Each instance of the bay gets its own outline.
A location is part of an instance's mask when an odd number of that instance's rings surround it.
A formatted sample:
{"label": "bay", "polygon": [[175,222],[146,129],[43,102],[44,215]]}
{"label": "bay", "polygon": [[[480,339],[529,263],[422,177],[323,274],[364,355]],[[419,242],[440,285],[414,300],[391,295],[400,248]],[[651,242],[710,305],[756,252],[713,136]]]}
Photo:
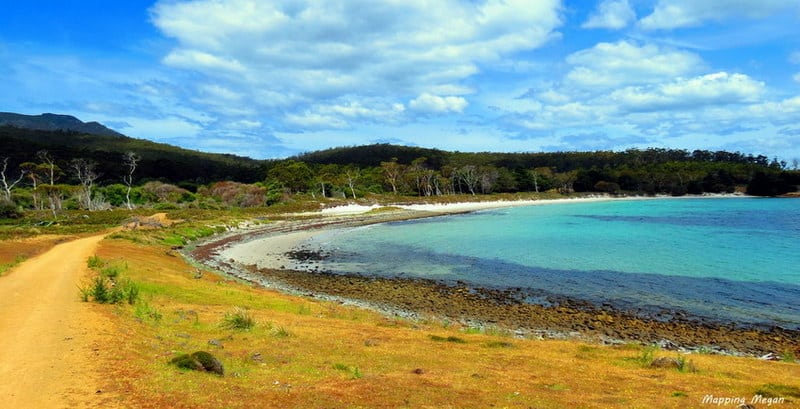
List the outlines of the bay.
{"label": "bay", "polygon": [[464,283],[477,287],[522,288],[531,296],[528,301],[544,303],[564,297],[609,305],[652,317],[666,311],[681,311],[697,318],[800,329],[800,201],[788,199],[724,198],[683,198],[644,200],[614,200],[603,202],[572,202],[502,209],[333,231],[317,236],[309,243],[329,256],[319,268],[336,273],[351,273],[389,277],[414,277]]}

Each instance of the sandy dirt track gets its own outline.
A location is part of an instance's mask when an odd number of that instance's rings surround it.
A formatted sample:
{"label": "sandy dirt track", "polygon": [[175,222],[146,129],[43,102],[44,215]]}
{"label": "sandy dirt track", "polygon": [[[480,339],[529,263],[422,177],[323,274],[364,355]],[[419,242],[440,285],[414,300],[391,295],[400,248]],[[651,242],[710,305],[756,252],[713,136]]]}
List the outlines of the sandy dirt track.
{"label": "sandy dirt track", "polygon": [[23,263],[0,279],[0,406],[10,408],[77,408],[98,407],[110,397],[103,390],[97,367],[108,337],[110,324],[97,305],[80,302],[78,286],[87,272],[87,258],[93,254],[104,235],[98,235],[57,245],[45,253]]}

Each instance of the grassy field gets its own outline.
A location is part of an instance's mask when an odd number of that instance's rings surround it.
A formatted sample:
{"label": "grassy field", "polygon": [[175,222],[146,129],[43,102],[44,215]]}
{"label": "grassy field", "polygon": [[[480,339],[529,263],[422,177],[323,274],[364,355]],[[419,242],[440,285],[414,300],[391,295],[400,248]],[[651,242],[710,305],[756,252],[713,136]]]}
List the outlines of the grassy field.
{"label": "grassy field", "polygon": [[[113,403],[121,407],[152,408],[251,408],[255,407],[344,408],[566,408],[673,408],[714,407],[720,398],[752,400],[755,395],[766,399],[753,405],[767,408],[767,398],[773,407],[797,407],[800,403],[800,364],[704,354],[685,355],[638,345],[603,346],[573,341],[520,339],[503,329],[479,330],[436,319],[412,321],[311,297],[297,297],[243,283],[189,264],[171,247],[220,230],[220,226],[258,217],[259,223],[267,223],[278,215],[249,213],[215,215],[211,212],[168,211],[168,218],[186,220],[169,228],[116,233],[102,242],[92,263],[98,271],[111,268],[120,279],[131,280],[140,289],[137,301],[103,306],[118,335],[100,365],[108,383],[103,389],[116,397]],[[175,356],[207,350],[224,364],[225,376],[179,369],[169,363]],[[0,263],[14,262],[18,242],[7,239],[0,243]],[[32,255],[59,240],[56,236],[46,239],[17,239],[40,243]],[[650,364],[661,357],[673,358],[678,367],[656,368]],[[105,229],[116,221],[94,224]],[[68,234],[78,234],[85,229],[77,228]]]}

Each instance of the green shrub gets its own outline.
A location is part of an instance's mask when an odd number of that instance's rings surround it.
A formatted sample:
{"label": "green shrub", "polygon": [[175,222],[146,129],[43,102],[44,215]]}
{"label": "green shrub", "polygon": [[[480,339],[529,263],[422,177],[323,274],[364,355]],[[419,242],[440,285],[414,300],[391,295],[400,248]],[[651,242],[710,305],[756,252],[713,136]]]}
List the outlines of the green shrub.
{"label": "green shrub", "polygon": [[111,292],[108,284],[106,279],[102,276],[94,277],[89,293],[95,302],[103,304],[110,302],[111,298]]}
{"label": "green shrub", "polygon": [[655,352],[658,348],[655,346],[648,346],[643,349],[640,354],[635,360],[637,362],[644,367],[649,367],[653,363],[654,359]]}
{"label": "green shrub", "polygon": [[129,305],[135,305],[140,295],[140,289],[139,285],[130,280],[127,280],[126,290],[125,297],[126,300]]}
{"label": "green shrub", "polygon": [[270,332],[270,333],[273,337],[280,338],[287,338],[292,336],[290,332],[285,328],[281,326],[277,326],[279,327],[272,328]]}
{"label": "green shrub", "polygon": [[363,375],[358,367],[351,367],[347,365],[341,363],[337,363],[333,365],[334,370],[335,369],[344,372],[348,372],[352,375],[352,379],[359,379],[363,377]]}
{"label": "green shrub", "polygon": [[89,257],[87,261],[87,266],[92,269],[99,268],[103,267],[105,263],[104,262],[101,258],[96,255]]}
{"label": "green shrub", "polygon": [[158,310],[145,301],[140,301],[135,304],[134,315],[141,320],[150,319],[155,322],[159,322],[163,316]]}
{"label": "green shrub", "polygon": [[140,290],[139,285],[130,280],[126,280],[118,283],[101,275],[95,277],[88,286],[83,287],[79,287],[80,295],[81,300],[85,302],[93,301],[102,304],[116,304],[124,301],[133,306],[139,298],[140,294]]}
{"label": "green shrub", "polygon": [[0,219],[16,219],[21,218],[23,214],[19,207],[12,201],[3,199],[0,202]]}
{"label": "green shrub", "polygon": [[794,363],[797,359],[796,355],[791,351],[787,350],[780,354],[780,357],[781,361],[790,363]]}
{"label": "green shrub", "polygon": [[252,328],[256,325],[255,321],[251,314],[244,308],[237,307],[233,311],[226,313],[221,324],[222,327],[227,329],[244,330],[248,330]]}
{"label": "green shrub", "polygon": [[102,275],[112,280],[112,281],[116,280],[119,276],[121,274],[122,270],[120,267],[116,266],[111,266],[102,269],[101,272]]}

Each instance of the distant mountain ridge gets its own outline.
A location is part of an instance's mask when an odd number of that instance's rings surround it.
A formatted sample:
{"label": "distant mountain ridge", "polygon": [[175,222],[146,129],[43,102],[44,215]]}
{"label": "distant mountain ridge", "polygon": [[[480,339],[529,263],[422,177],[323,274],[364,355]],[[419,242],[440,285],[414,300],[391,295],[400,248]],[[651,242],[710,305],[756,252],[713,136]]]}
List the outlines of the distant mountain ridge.
{"label": "distant mountain ridge", "polygon": [[84,122],[71,115],[64,115],[60,114],[46,113],[39,115],[28,115],[6,112],[0,112],[0,126],[13,126],[19,128],[47,131],[72,131],[84,134],[107,136],[116,136],[123,137],[124,135],[97,122]]}
{"label": "distant mountain ridge", "polygon": [[132,152],[140,156],[141,160],[136,171],[136,178],[140,180],[161,180],[166,182],[198,185],[214,181],[231,180],[251,183],[263,180],[266,176],[267,162],[229,154],[207,153],[142,139],[131,138],[95,122],[86,123],[72,116],[55,114],[28,115],[0,112],[0,161],[7,157],[9,169],[13,169],[25,162],[38,162],[37,152],[46,150],[60,168],[68,169],[70,161],[77,158],[86,159],[96,163],[98,172],[103,175],[103,183],[117,183],[122,180],[125,168],[121,164],[124,153]]}

